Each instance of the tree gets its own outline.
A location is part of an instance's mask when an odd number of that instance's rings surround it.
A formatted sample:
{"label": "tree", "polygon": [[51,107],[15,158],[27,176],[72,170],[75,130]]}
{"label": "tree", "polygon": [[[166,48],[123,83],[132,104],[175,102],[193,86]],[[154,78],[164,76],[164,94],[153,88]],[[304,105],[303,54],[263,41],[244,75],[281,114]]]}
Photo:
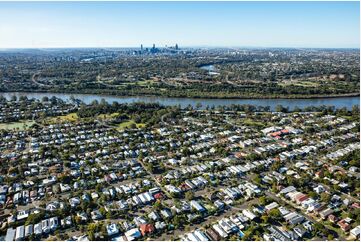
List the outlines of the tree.
{"label": "tree", "polygon": [[39,223],[43,218],[45,214],[43,213],[45,212],[41,212],[39,213],[34,214],[36,213],[34,213],[29,215],[25,223],[25,225],[34,224]]}
{"label": "tree", "polygon": [[319,233],[325,234],[325,232],[327,232],[325,227],[321,223],[318,222],[314,223],[313,237],[314,236],[315,236]]}
{"label": "tree", "polygon": [[96,189],[97,192],[101,192],[102,190],[102,185],[101,184],[97,184],[95,189]]}
{"label": "tree", "polygon": [[173,224],[175,227],[175,229],[177,229],[183,226],[184,223],[182,222],[184,222],[182,218],[181,219],[180,215],[175,215],[173,219]]}
{"label": "tree", "polygon": [[194,199],[194,193],[190,191],[187,191],[185,194],[185,199],[189,201]]}
{"label": "tree", "polygon": [[268,224],[269,224],[270,220],[269,216],[265,214],[266,215],[262,215],[261,218],[263,222],[263,223]]}
{"label": "tree", "polygon": [[265,205],[267,201],[265,197],[263,196],[262,195],[259,199],[259,204],[263,206]]}
{"label": "tree", "polygon": [[138,156],[138,160],[142,161],[144,158],[143,150],[142,152],[141,149]]}
{"label": "tree", "polygon": [[82,223],[82,221],[81,217],[77,216],[75,218],[76,225],[77,223],[78,225]]}
{"label": "tree", "polygon": [[331,198],[331,196],[327,193],[325,192],[321,194],[320,197],[320,198],[322,202],[329,203],[329,202]]}
{"label": "tree", "polygon": [[327,240],[330,241],[334,240],[334,238],[333,234],[330,233],[329,235],[328,233]]}
{"label": "tree", "polygon": [[254,178],[254,182],[259,185],[261,185],[262,181],[262,180],[259,174]]}
{"label": "tree", "polygon": [[279,210],[280,209],[275,208],[273,210],[272,208],[269,212],[269,216],[274,219],[277,219],[278,220],[282,218],[282,216]]}
{"label": "tree", "polygon": [[317,193],[313,191],[310,191],[308,194],[309,197],[315,199],[317,197]]}
{"label": "tree", "polygon": [[272,164],[271,169],[273,171],[278,171],[281,167],[281,162],[278,160],[277,160]]}
{"label": "tree", "polygon": [[156,210],[158,210],[162,209],[163,205],[162,204],[158,199],[153,205],[153,209]]}
{"label": "tree", "polygon": [[155,171],[154,170],[154,166],[153,163],[147,163],[146,166],[147,170],[151,172]]}

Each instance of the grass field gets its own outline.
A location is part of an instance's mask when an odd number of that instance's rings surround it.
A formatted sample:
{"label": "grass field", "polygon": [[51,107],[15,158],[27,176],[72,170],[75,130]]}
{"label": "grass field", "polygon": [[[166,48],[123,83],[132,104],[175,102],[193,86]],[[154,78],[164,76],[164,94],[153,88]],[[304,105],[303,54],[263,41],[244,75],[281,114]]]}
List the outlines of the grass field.
{"label": "grass field", "polygon": [[142,81],[137,81],[136,84],[140,86],[146,86],[154,84],[156,82],[153,80],[146,80]]}
{"label": "grass field", "polygon": [[24,121],[9,123],[1,123],[0,125],[0,129],[10,130],[15,129],[24,130],[24,129],[29,127],[34,124],[35,124],[35,121],[29,120],[25,121]]}
{"label": "grass field", "polygon": [[251,126],[256,126],[261,127],[265,126],[264,123],[259,122],[255,121],[254,121],[251,119],[244,119],[244,124]]}
{"label": "grass field", "polygon": [[132,120],[130,120],[119,124],[117,128],[118,130],[122,130],[126,128],[130,128],[132,124],[135,124],[137,128],[141,128],[145,126],[145,124],[143,123],[136,123]]}
{"label": "grass field", "polygon": [[116,113],[108,114],[102,114],[98,115],[99,120],[100,119],[104,119],[113,118],[119,115],[119,114],[117,111]]}
{"label": "grass field", "polygon": [[49,118],[48,120],[50,123],[65,122],[74,122],[79,120],[79,118],[77,114],[75,113],[68,113],[70,114],[54,117]]}

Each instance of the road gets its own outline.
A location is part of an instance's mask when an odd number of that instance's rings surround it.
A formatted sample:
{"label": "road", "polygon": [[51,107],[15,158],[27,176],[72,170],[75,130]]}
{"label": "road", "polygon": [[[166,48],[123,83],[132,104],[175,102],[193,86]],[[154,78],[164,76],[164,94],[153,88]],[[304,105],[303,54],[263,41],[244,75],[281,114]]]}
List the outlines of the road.
{"label": "road", "polygon": [[164,121],[164,119],[167,114],[165,114],[161,116],[161,121],[163,125],[167,126],[168,124],[168,123]]}
{"label": "road", "polygon": [[40,72],[33,74],[32,78],[31,79],[32,82],[37,85],[45,87],[49,87],[50,86],[42,83],[40,83],[36,80],[36,76],[37,78],[40,74]]}
{"label": "road", "polygon": [[144,161],[139,160],[138,161],[142,166],[143,168],[154,182],[156,183],[163,192],[163,193],[167,195],[167,197],[173,200],[172,196],[171,196],[167,190],[163,188],[163,187],[160,183],[156,178],[154,174],[150,171],[147,168],[143,162]]}

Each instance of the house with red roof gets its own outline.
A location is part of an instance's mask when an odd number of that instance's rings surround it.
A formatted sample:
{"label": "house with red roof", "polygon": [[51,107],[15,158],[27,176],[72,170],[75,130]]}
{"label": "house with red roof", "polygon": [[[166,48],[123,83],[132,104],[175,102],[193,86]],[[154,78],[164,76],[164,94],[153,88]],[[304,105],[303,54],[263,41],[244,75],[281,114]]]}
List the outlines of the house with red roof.
{"label": "house with red roof", "polygon": [[162,199],[163,198],[163,194],[160,192],[155,194],[154,193],[154,198],[157,199]]}
{"label": "house with red roof", "polygon": [[350,224],[347,222],[346,223],[346,219],[343,219],[341,220],[337,223],[344,232],[346,232],[350,230],[351,228]]}
{"label": "house with red roof", "polygon": [[298,194],[295,198],[295,202],[298,204],[302,204],[301,203],[309,198],[308,196],[302,193]]}
{"label": "house with red roof", "polygon": [[141,224],[139,229],[140,229],[142,236],[146,236],[145,235],[153,233],[155,230],[155,226],[154,228],[153,224]]}
{"label": "house with red roof", "polygon": [[360,204],[358,203],[354,203],[350,206],[353,208],[358,209],[360,208]]}

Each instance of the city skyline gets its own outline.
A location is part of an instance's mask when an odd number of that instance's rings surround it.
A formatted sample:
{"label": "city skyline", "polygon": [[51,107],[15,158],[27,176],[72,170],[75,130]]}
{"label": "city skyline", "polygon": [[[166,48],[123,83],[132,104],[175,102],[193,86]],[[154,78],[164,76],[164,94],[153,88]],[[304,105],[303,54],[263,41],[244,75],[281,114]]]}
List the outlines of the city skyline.
{"label": "city skyline", "polygon": [[155,43],[157,47],[172,46],[177,44],[181,47],[254,47],[319,48],[359,48],[360,35],[359,12],[359,2],[74,2],[11,2],[0,2],[0,32],[2,36],[0,43],[0,49],[15,48],[47,48],[138,47],[142,44],[146,47],[150,47]]}

